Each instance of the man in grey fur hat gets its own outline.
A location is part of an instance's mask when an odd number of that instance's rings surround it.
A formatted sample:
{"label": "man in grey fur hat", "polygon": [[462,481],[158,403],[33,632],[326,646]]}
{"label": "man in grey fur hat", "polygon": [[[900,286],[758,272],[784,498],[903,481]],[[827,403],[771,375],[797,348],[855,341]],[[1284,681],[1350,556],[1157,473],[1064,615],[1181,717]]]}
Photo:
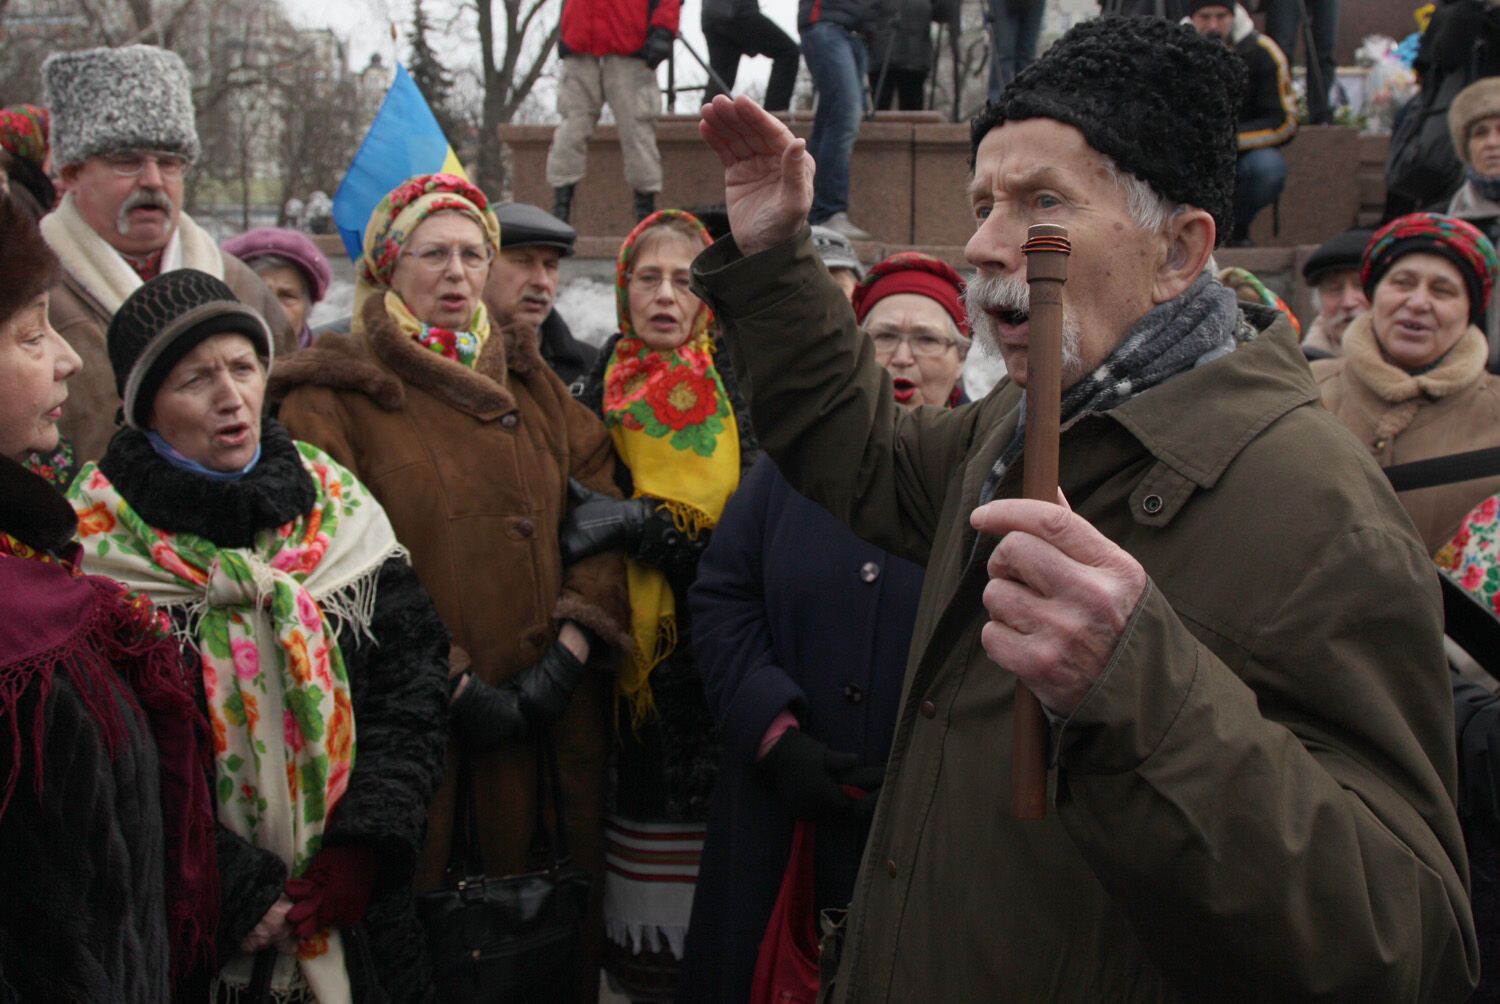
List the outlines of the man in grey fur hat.
{"label": "man in grey fur hat", "polygon": [[61,278],[51,292],[50,323],[81,356],[85,368],[70,384],[71,401],[61,426],[82,460],[98,459],[114,432],[119,404],[104,338],[111,317],[132,291],[159,273],[189,266],[223,279],[242,301],[263,314],[273,331],[278,355],[296,349],[295,335],[276,298],[248,266],[220,250],[212,237],[181,211],[184,179],[200,152],[187,69],[175,53],[139,44],[117,49],[104,48],[55,54],[42,65],[47,105],[51,111],[53,153],[66,194],[56,210],[41,221],[43,235],[63,264]]}
{"label": "man in grey fur hat", "polygon": [[[978,272],[967,288],[972,330],[1005,358],[1009,376],[982,400],[948,410],[899,408],[869,342],[813,252],[806,223],[815,169],[801,140],[748,99],[714,98],[699,127],[724,164],[731,233],[695,260],[693,281],[724,330],[760,442],[791,484],[875,544],[927,567],[892,749],[847,923],[824,938],[822,971],[838,970],[832,1001],[1466,1000],[1480,963],[1457,813],[1453,706],[1442,649],[1442,603],[1428,555],[1373,460],[1325,411],[1288,321],[1272,309],[1241,303],[1204,268],[1231,219],[1242,66],[1225,46],[1161,19],[1104,17],[1075,26],[974,121],[967,202],[976,225],[965,255]],[[1072,245],[1064,296],[1059,494],[1054,502],[1022,498],[1030,325],[1024,241],[1035,222],[1065,225]],[[1024,685],[1047,710],[1048,812],[1044,820],[1011,817],[1013,706]],[[803,784],[833,786],[833,769],[811,764]]]}

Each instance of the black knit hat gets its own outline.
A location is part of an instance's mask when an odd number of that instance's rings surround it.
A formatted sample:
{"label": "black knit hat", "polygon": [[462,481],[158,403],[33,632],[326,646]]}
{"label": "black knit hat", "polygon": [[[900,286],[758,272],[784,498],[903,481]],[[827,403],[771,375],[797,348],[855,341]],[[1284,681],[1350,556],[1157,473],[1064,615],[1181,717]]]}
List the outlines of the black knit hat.
{"label": "black knit hat", "polygon": [[258,313],[238,300],[228,285],[213,276],[195,269],[179,269],[165,272],[142,285],[126,299],[112,319],[107,332],[107,347],[126,424],[135,428],[145,428],[159,388],[175,366],[200,343],[217,334],[238,333],[249,338],[268,370],[274,353],[270,329]]}
{"label": "black knit hat", "polygon": [[1190,17],[1198,11],[1206,7],[1214,6],[1226,8],[1232,12],[1237,0],[1187,0],[1183,5],[1182,12],[1184,16]]}
{"label": "black knit hat", "polygon": [[1198,207],[1214,215],[1221,238],[1229,234],[1237,153],[1236,122],[1247,73],[1241,59],[1218,39],[1201,37],[1189,26],[1151,17],[1103,16],[1074,26],[1040,58],[1020,73],[997,101],[988,104],[971,125],[971,166],[982,138],[1007,121],[1046,117],[1077,127],[1091,147],[1140,179],[1166,199]]}

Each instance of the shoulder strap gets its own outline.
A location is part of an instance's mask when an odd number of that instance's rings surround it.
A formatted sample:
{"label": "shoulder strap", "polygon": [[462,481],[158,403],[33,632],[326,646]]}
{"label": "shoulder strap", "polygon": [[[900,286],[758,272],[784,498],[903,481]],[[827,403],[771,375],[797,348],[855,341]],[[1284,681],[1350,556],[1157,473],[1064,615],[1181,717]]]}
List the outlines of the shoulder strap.
{"label": "shoulder strap", "polygon": [[1402,492],[1492,477],[1500,475],[1500,446],[1394,465],[1383,470],[1395,491]]}
{"label": "shoulder strap", "polygon": [[483,876],[485,872],[475,813],[472,768],[467,754],[461,750],[459,754],[459,768],[456,785],[454,826],[447,869],[450,879],[467,876]]}

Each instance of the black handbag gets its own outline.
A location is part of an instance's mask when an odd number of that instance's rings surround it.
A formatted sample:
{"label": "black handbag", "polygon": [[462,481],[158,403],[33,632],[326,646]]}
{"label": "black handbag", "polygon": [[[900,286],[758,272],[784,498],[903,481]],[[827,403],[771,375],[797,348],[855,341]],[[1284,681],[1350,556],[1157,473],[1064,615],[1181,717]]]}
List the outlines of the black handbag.
{"label": "black handbag", "polygon": [[[457,792],[455,832],[443,888],[417,896],[417,904],[427,936],[439,1000],[449,1004],[490,1004],[494,1002],[535,1004],[576,999],[582,959],[582,936],[592,885],[592,875],[573,864],[567,846],[556,752],[549,736],[538,742],[538,797],[533,849],[544,848],[545,866],[538,870],[497,878],[486,878],[474,809],[473,777],[467,754],[461,755]],[[549,802],[555,813],[555,834],[547,832],[546,815]]]}

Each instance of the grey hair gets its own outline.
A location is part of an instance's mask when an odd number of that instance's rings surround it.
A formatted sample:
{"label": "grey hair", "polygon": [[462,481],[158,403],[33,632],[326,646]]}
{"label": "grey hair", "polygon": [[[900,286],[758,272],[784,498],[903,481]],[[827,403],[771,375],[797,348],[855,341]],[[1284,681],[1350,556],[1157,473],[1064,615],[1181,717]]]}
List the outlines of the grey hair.
{"label": "grey hair", "polygon": [[1184,203],[1176,203],[1159,194],[1145,181],[1132,173],[1123,170],[1110,158],[1104,157],[1106,169],[1126,197],[1127,211],[1133,222],[1143,229],[1152,232],[1162,232],[1169,221],[1190,208]]}

